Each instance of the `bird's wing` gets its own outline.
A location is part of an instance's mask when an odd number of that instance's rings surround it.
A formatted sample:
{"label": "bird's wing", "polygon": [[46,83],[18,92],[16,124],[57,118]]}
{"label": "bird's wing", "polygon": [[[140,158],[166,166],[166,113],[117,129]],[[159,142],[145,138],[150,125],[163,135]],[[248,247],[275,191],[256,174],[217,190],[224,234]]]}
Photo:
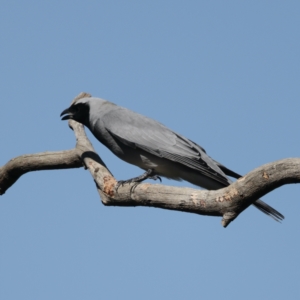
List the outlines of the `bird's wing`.
{"label": "bird's wing", "polygon": [[124,108],[117,108],[106,113],[101,118],[106,129],[112,136],[120,142],[132,148],[138,148],[157,156],[168,159],[192,169],[196,170],[226,186],[230,184],[230,182],[224,173],[217,165],[205,152],[200,146],[184,137],[172,131],[160,123],[154,120],[133,112]]}

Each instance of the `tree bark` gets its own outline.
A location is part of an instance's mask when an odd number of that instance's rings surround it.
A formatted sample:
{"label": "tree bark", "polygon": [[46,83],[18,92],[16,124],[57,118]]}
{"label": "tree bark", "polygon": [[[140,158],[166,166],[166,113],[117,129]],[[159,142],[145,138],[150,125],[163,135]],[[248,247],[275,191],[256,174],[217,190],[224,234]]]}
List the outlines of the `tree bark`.
{"label": "tree bark", "polygon": [[[74,131],[76,138],[76,147],[71,150],[52,152],[46,152],[20,156],[10,160],[7,164],[0,168],[0,195],[2,195],[24,174],[31,171],[76,168],[84,166],[90,171],[103,204],[109,206],[148,206],[212,216],[222,216],[222,225],[226,227],[244,210],[255,201],[271,191],[285,184],[300,183],[300,158],[289,158],[266,164],[252,171],[229,186],[223,189],[211,191],[188,188],[166,186],[159,184],[139,183],[125,184],[116,188],[117,181],[96,152],[86,135],[82,125],[73,120],[69,120],[69,126]],[[81,93],[76,99],[89,96],[89,94]]]}

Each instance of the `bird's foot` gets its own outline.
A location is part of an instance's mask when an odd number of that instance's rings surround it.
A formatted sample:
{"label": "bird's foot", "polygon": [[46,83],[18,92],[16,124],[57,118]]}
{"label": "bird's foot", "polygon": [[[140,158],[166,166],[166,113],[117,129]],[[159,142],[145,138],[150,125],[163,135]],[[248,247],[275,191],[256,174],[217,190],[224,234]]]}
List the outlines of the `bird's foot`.
{"label": "bird's foot", "polygon": [[140,183],[145,180],[147,179],[151,179],[155,180],[159,179],[161,183],[162,179],[157,175],[151,175],[153,174],[153,170],[152,169],[148,169],[145,173],[137,177],[131,178],[133,179],[126,180],[122,180],[118,181],[116,186],[116,190],[118,190],[119,187],[124,185],[125,184],[136,183]]}

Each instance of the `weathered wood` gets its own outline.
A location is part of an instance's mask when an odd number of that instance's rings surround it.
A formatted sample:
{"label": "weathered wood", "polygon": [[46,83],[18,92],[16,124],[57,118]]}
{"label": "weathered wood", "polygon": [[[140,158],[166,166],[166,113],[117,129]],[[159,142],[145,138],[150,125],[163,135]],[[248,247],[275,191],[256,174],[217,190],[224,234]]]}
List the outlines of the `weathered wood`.
{"label": "weathered wood", "polygon": [[76,149],[71,150],[52,152],[44,152],[33,154],[24,155],[11,159],[7,164],[0,168],[0,195],[4,194],[6,190],[10,187],[23,175],[28,172],[34,171],[47,170],[61,169],[78,168],[83,166],[82,162],[80,158],[77,153]]}

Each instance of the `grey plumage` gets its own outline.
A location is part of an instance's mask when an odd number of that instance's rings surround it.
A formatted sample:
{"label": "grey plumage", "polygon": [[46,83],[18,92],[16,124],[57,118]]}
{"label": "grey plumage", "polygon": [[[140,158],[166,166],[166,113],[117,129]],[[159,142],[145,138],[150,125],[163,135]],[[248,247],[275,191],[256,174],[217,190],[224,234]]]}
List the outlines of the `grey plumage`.
{"label": "grey plumage", "polygon": [[[129,163],[137,166],[145,170],[152,170],[152,174],[178,180],[185,180],[201,187],[211,190],[219,189],[228,186],[231,182],[227,175],[236,178],[242,177],[240,175],[232,171],[208,156],[202,147],[181,135],[172,131],[160,123],[154,120],[102,99],[96,98],[83,98],[76,101],[67,109],[62,112],[61,116],[65,115],[61,120],[73,119],[83,124],[90,129],[94,136],[117,156],[121,159]],[[254,204],[257,208],[278,221],[282,220],[284,216],[261,200],[257,200]]]}

